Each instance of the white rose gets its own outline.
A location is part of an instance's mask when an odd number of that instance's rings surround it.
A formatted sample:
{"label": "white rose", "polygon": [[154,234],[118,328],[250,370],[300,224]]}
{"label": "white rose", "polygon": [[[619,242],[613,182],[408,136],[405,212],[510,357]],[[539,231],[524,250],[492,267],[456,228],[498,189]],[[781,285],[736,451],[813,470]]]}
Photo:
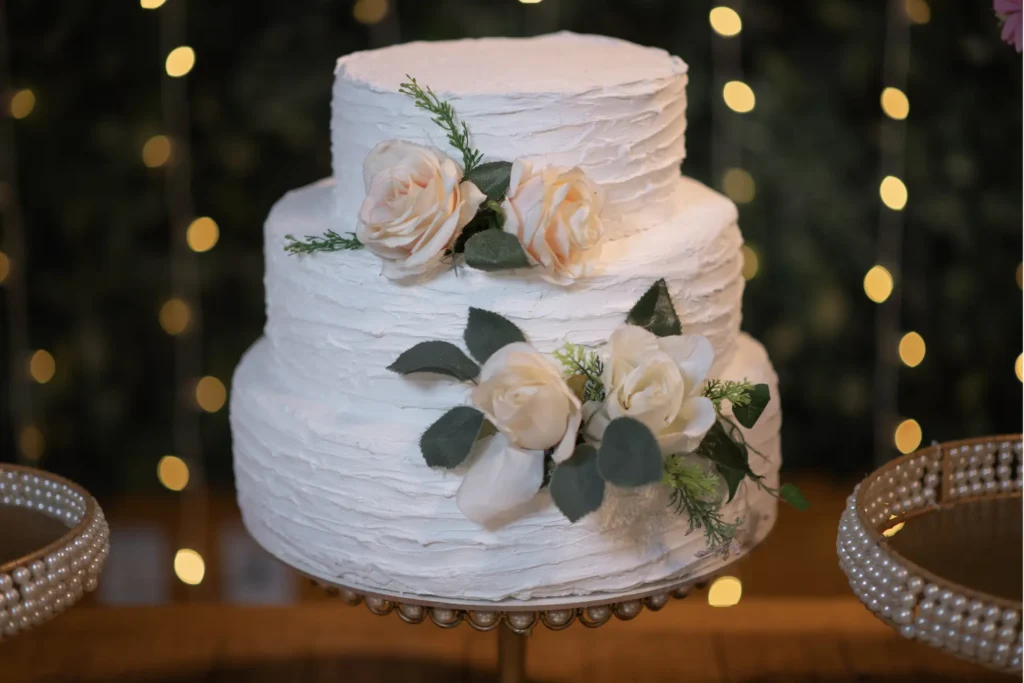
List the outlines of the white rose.
{"label": "white rose", "polygon": [[645,424],[657,438],[664,454],[693,452],[717,419],[713,403],[701,394],[704,380],[712,364],[714,355],[710,342],[702,336],[682,336],[659,337],[640,327],[625,325],[614,332],[603,352],[604,370],[601,377],[607,394],[603,404],[588,403],[586,432],[592,439],[600,440],[609,422],[620,417],[631,417]]}
{"label": "white rose", "polygon": [[360,208],[357,236],[362,243],[385,259],[384,274],[392,278],[401,278],[429,271],[439,264],[447,249],[453,246],[462,229],[475,215],[486,197],[472,182],[462,180],[462,169],[450,158],[438,150],[402,141],[390,140],[377,145],[364,160],[364,181],[367,195]]}
{"label": "white rose", "polygon": [[600,242],[603,234],[603,226],[600,216],[604,204],[603,192],[579,169],[546,168],[536,173],[529,163],[518,160],[513,163],[509,189],[502,206],[505,216],[504,230],[514,235],[520,240],[531,263],[542,268],[542,275],[546,280],[558,284],[569,284],[590,272],[594,254],[590,251]]}
{"label": "white rose", "polygon": [[472,402],[498,430],[472,462],[457,494],[457,503],[464,514],[472,520],[487,523],[531,500],[537,493],[543,481],[545,451],[553,448],[552,458],[561,463],[573,454],[582,415],[581,403],[566,384],[557,368],[529,344],[519,342],[507,345],[492,355],[482,367],[478,384],[472,392]]}

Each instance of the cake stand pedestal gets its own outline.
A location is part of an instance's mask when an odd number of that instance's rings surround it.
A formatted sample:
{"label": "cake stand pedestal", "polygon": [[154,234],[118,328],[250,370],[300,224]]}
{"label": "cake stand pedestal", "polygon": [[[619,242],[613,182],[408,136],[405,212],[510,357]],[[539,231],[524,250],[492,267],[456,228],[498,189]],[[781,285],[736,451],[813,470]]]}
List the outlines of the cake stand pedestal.
{"label": "cake stand pedestal", "polygon": [[1022,669],[1022,504],[1022,444],[1020,435],[987,437],[933,445],[894,460],[867,477],[852,493],[840,523],[837,546],[839,561],[855,594],[877,617],[908,639],[915,639],[959,657],[1019,677]]}
{"label": "cake stand pedestal", "polygon": [[[364,604],[374,615],[385,616],[395,612],[405,623],[418,624],[429,621],[442,628],[453,628],[465,622],[479,632],[497,630],[498,644],[497,672],[500,683],[521,683],[525,680],[525,667],[528,637],[536,626],[540,625],[554,631],[564,630],[577,621],[588,628],[596,628],[605,624],[614,617],[625,622],[636,617],[646,608],[652,611],[659,611],[672,599],[683,599],[695,589],[703,589],[712,578],[727,568],[731,562],[704,573],[698,573],[681,580],[660,583],[623,594],[610,594],[606,597],[573,601],[555,599],[493,602],[488,603],[458,600],[424,599],[413,596],[396,596],[351,588],[310,576],[311,581],[349,605]],[[741,558],[753,546],[748,546],[731,561]]]}

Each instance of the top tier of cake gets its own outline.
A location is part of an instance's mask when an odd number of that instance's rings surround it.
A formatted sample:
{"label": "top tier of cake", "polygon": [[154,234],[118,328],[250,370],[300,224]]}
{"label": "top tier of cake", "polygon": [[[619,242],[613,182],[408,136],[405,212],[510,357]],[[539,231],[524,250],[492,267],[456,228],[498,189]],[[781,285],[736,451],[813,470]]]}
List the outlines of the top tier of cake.
{"label": "top tier of cake", "polygon": [[383,140],[398,139],[434,146],[454,155],[443,133],[411,99],[397,91],[409,74],[453,104],[460,118],[468,124],[474,145],[490,160],[525,158],[546,165],[579,167],[606,190],[606,238],[615,239],[664,222],[681,210],[680,165],[685,155],[687,65],[664,51],[604,37],[560,33],[528,39],[486,38],[486,50],[478,40],[407,44],[345,56],[337,64],[332,105],[332,151],[339,217],[343,227],[353,222],[365,194],[362,165],[369,151]]}

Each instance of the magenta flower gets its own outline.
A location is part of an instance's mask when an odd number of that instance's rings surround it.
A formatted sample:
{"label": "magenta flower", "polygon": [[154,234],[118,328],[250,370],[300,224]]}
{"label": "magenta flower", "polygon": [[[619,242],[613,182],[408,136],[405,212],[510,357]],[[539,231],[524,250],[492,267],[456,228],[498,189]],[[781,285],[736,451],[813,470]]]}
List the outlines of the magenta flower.
{"label": "magenta flower", "polygon": [[1002,30],[1001,37],[1004,42],[1014,45],[1019,54],[1024,44],[1024,28],[1022,28],[1022,14],[1024,10],[1021,5],[1024,0],[994,0],[993,5],[994,10],[1002,23]]}

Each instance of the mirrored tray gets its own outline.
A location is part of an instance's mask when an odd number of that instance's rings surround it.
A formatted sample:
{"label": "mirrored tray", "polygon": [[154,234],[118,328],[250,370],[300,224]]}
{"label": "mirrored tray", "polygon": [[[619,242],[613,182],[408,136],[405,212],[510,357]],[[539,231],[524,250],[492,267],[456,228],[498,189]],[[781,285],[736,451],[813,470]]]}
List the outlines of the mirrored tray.
{"label": "mirrored tray", "polygon": [[1011,435],[936,444],[894,460],[867,477],[850,496],[840,522],[837,546],[839,561],[855,594],[875,615],[898,630],[900,634],[993,669],[1020,674],[1022,667],[1022,524],[1021,435]]}
{"label": "mirrored tray", "polygon": [[78,485],[60,477],[40,470],[0,463],[0,643],[23,631],[46,622],[75,604],[85,592],[94,590],[109,549],[109,531],[101,510],[94,498]]}

